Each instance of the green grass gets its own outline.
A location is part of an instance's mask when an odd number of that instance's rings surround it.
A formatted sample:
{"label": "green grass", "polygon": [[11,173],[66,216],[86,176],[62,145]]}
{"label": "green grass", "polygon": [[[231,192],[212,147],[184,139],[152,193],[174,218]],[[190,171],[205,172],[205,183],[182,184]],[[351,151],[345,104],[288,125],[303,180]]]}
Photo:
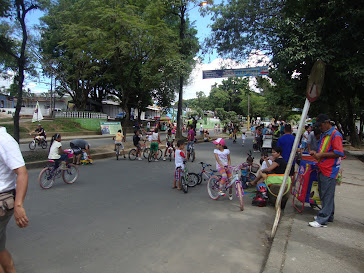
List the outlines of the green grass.
{"label": "green grass", "polygon": [[[0,124],[0,126],[5,127],[7,131],[10,135],[14,136],[14,125],[12,124]],[[20,127],[19,132],[20,130],[20,134],[22,134],[23,132],[23,134],[28,132],[26,128]]]}
{"label": "green grass", "polygon": [[108,120],[98,119],[72,119],[73,121],[78,123],[83,128],[87,130],[95,131],[99,131],[101,130],[100,126],[100,122],[105,122]]}

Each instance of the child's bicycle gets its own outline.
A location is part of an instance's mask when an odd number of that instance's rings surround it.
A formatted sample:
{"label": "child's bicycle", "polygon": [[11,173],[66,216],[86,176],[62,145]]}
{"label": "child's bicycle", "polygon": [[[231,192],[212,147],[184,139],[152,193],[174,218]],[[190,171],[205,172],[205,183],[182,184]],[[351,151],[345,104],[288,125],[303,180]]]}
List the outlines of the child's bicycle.
{"label": "child's bicycle", "polygon": [[[203,180],[205,181],[210,179],[211,176],[215,175],[215,173],[218,173],[218,171],[216,170],[210,169],[210,172],[207,172],[205,169],[205,168],[213,166],[211,164],[207,164],[203,162],[200,162],[202,168],[201,172],[197,174],[199,178],[199,180],[197,184],[201,184]],[[220,177],[219,173],[217,176]]]}
{"label": "child's bicycle", "polygon": [[[239,179],[239,175],[237,172],[247,163],[243,163],[243,164],[236,166],[228,166],[228,168],[234,172],[236,172],[236,174],[231,177],[224,185],[223,191],[224,189],[226,193],[228,190],[229,192],[229,199],[232,200],[233,198],[232,190],[232,186],[235,184],[236,195],[239,199],[240,206],[240,210],[242,211],[244,210],[244,206],[243,199],[244,191],[242,186],[242,182]],[[219,186],[221,178],[214,175],[212,176],[211,176],[207,183],[207,190],[209,195],[211,199],[216,200],[220,198],[219,190]]]}
{"label": "child's bicycle", "polygon": [[183,170],[181,167],[176,168],[180,170],[180,184],[184,193],[187,193],[188,191],[188,187],[193,187],[197,185],[198,181],[198,176],[197,174],[188,172],[187,166],[186,165],[186,161],[184,161],[185,167]]}
{"label": "child's bicycle", "polygon": [[[116,154],[116,158],[118,161],[120,154],[121,156],[120,150],[120,146],[123,144],[117,143],[116,146],[116,152],[115,150]],[[125,151],[124,154],[124,158],[126,158],[125,155]]]}
{"label": "child's bicycle", "polygon": [[167,149],[167,156],[170,162],[171,160],[172,162],[172,158],[174,157],[174,149],[171,144]]}
{"label": "child's bicycle", "polygon": [[[39,182],[40,186],[44,189],[48,189],[52,187],[56,178],[60,178],[62,175],[63,181],[67,184],[72,184],[77,180],[79,173],[79,171],[76,165],[70,163],[66,163],[67,169],[65,170],[61,170],[58,166],[55,170],[54,165],[49,165],[44,168],[40,173],[39,178]],[[53,159],[48,162],[54,163]]]}
{"label": "child's bicycle", "polygon": [[48,145],[48,144],[45,138],[42,138],[44,139],[37,137],[39,136],[35,136],[33,140],[29,143],[29,148],[30,150],[34,150],[36,148],[37,144],[43,148],[41,149],[46,149]]}

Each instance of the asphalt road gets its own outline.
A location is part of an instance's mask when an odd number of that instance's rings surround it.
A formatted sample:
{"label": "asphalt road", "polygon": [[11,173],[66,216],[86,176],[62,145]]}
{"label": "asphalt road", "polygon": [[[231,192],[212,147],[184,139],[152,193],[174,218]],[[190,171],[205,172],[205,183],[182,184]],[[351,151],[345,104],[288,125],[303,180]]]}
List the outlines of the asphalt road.
{"label": "asphalt road", "polygon": [[[187,194],[172,188],[174,169],[174,162],[156,162],[120,160],[113,159],[97,160],[93,166],[80,166],[80,178],[72,185],[67,185],[59,178],[51,189],[42,191],[37,180],[40,169],[29,170],[29,188],[25,204],[30,223],[29,227],[22,229],[17,228],[13,220],[9,223],[7,235],[7,247],[13,256],[18,273],[107,273],[132,272],[139,273],[164,272],[169,273],[204,272],[215,273],[259,272],[268,249],[267,239],[274,217],[274,208],[270,207],[259,208],[251,206],[251,194],[245,194],[245,210],[241,213],[236,196],[231,202],[226,196],[215,202],[208,197],[205,183],[189,190]],[[200,169],[198,162],[202,160],[214,164],[212,143],[196,144],[196,163],[188,163],[190,171],[196,171]],[[240,143],[236,144],[226,141],[232,153],[232,164],[237,165],[246,159],[247,148],[243,148]],[[252,146],[251,139],[247,139],[248,147]]]}

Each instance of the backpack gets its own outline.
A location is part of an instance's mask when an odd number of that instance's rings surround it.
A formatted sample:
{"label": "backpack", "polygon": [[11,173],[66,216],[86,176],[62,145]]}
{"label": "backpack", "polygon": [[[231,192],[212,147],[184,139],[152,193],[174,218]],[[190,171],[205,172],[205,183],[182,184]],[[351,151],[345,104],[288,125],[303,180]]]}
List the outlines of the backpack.
{"label": "backpack", "polygon": [[252,201],[252,205],[260,207],[264,207],[267,205],[268,195],[267,186],[263,183],[259,183],[261,184],[257,185],[257,190],[258,190],[257,194],[253,197]]}

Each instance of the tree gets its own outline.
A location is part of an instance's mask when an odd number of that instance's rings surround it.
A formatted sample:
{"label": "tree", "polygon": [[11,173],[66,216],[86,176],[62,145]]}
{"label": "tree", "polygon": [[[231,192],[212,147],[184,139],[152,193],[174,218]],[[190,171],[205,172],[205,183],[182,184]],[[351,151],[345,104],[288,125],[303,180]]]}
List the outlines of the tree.
{"label": "tree", "polygon": [[[29,68],[27,52],[28,33],[26,23],[26,15],[32,10],[42,8],[43,1],[37,1],[15,0],[14,1],[6,0],[0,3],[0,16],[3,18],[7,18],[16,19],[16,25],[11,25],[12,20],[8,21],[2,20],[0,28],[0,62],[4,67],[15,71],[14,83],[17,87],[17,102],[14,117],[14,139],[19,142],[19,119],[23,95],[23,90],[24,74]],[[20,40],[16,39],[13,32],[17,30],[17,24],[20,25]]]}
{"label": "tree", "polygon": [[182,116],[183,90],[183,86],[186,80],[191,72],[195,62],[193,58],[197,53],[199,49],[199,45],[196,36],[197,32],[188,24],[188,20],[186,20],[186,16],[188,11],[188,5],[190,4],[194,6],[202,6],[201,3],[195,0],[172,0],[166,1],[170,7],[170,12],[179,18],[179,26],[178,24],[179,32],[179,49],[181,64],[181,68],[179,71],[179,82],[177,116],[177,128],[176,137],[182,137]]}
{"label": "tree", "polygon": [[[169,15],[162,1],[156,0],[138,1],[134,3],[80,0],[76,1],[62,0],[51,7],[49,14],[42,19],[45,23],[42,42],[43,55],[48,59],[55,59],[57,64],[56,70],[57,76],[61,79],[64,90],[69,93],[80,108],[84,107],[89,96],[94,96],[99,99],[108,94],[118,97],[126,114],[125,123],[129,121],[131,108],[140,107],[139,111],[143,110],[153,97],[165,106],[169,105],[174,98],[175,76],[180,65],[178,48],[175,43],[176,37],[173,24],[168,21]],[[59,20],[65,23],[59,25]]]}
{"label": "tree", "polygon": [[[213,34],[207,43],[214,46],[220,54],[239,60],[244,59],[253,50],[259,49],[263,50],[272,56],[272,62],[278,72],[289,81],[293,88],[295,94],[301,97],[300,102],[304,97],[304,92],[306,88],[307,78],[314,63],[319,58],[326,63],[325,81],[322,94],[318,101],[313,104],[310,114],[314,116],[319,112],[325,111],[332,117],[338,120],[348,132],[353,146],[359,145],[359,139],[355,132],[354,115],[358,105],[362,104],[364,88],[363,62],[362,45],[363,29],[359,26],[364,24],[360,1],[356,0],[352,1],[347,0],[337,1],[312,0],[296,1],[291,0],[285,1],[278,0],[268,1],[230,0],[227,4],[216,7],[212,23]],[[296,77],[292,77],[295,73]]]}

